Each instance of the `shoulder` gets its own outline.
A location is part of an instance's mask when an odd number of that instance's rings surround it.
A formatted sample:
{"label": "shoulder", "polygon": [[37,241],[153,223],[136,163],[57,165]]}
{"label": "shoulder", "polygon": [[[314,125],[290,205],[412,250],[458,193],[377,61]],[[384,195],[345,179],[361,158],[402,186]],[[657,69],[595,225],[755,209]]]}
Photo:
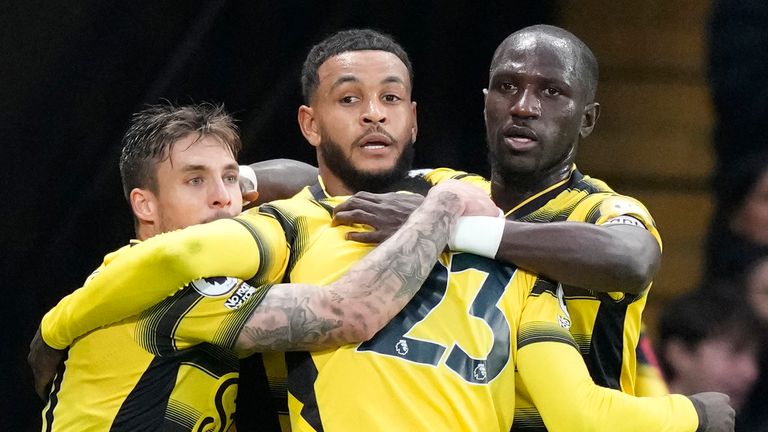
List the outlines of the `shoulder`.
{"label": "shoulder", "polygon": [[490,185],[489,181],[480,175],[443,167],[444,168],[434,168],[418,170],[412,170],[409,175],[416,176],[420,176],[433,185],[440,183],[441,181],[449,179],[458,180],[476,185],[490,192]]}

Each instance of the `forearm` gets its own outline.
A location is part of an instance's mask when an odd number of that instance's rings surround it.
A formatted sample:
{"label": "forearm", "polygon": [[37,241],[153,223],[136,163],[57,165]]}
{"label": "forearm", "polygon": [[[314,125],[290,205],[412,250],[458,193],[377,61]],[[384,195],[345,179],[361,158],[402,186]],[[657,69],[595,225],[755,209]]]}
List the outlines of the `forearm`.
{"label": "forearm", "polygon": [[559,343],[538,343],[521,348],[518,354],[518,369],[524,383],[548,430],[552,432],[563,431],[610,431],[614,432],[653,431],[696,431],[698,426],[698,415],[690,399],[681,395],[639,398],[611,389],[600,387],[594,384],[580,355],[573,347]]}
{"label": "forearm", "polygon": [[315,350],[368,340],[400,311],[415,294],[433,267],[439,254],[446,245],[449,231],[461,210],[457,198],[449,193],[442,193],[436,197],[430,197],[414,212],[401,229],[357,263],[340,279],[324,287],[292,284],[273,287],[251,317],[241,333],[236,347],[241,355],[260,351]]}
{"label": "forearm", "polygon": [[583,222],[523,223],[508,220],[505,224],[503,237],[495,258],[536,272],[564,284],[600,291],[613,292],[618,291],[637,294],[646,288],[657,271],[661,254],[658,244],[651,234],[639,227],[623,226],[598,226]]}
{"label": "forearm", "polygon": [[286,199],[291,197],[297,193],[306,186],[317,182],[318,171],[316,167],[302,162],[288,159],[274,159],[255,163],[249,165],[254,171],[258,180],[258,186],[259,196],[257,201],[259,204],[268,202],[279,199]]}
{"label": "forearm", "polygon": [[[202,277],[226,275],[247,279],[253,276],[259,266],[259,253],[257,245],[250,233],[240,223],[230,220],[223,220],[157,236],[131,248],[104,266],[79,289],[63,299],[44,317],[41,326],[42,336],[46,343],[57,349],[64,349],[76,338],[91,330],[132,316],[157,303],[191,281]],[[244,256],[252,256],[250,260],[243,259]]]}

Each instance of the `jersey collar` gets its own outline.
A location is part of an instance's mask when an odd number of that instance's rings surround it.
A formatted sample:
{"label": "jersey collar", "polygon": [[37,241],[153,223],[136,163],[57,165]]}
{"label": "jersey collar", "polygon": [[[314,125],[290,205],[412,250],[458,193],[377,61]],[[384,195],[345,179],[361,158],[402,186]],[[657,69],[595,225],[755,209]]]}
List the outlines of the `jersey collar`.
{"label": "jersey collar", "polygon": [[568,189],[572,187],[583,179],[583,174],[580,173],[574,163],[567,178],[550,186],[528,198],[510,210],[505,216],[510,219],[515,220],[519,219],[544,206],[549,201]]}

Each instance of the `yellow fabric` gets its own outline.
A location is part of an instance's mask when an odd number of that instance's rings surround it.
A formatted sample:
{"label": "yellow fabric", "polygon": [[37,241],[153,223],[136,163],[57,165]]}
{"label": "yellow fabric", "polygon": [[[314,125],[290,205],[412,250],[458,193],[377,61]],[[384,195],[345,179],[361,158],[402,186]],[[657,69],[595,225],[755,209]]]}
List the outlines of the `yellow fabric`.
{"label": "yellow fabric", "polygon": [[645,326],[641,327],[640,341],[637,347],[637,359],[638,363],[635,390],[637,396],[659,396],[669,394],[669,389],[665,381],[653,350],[651,341],[645,330]]}
{"label": "yellow fabric", "polygon": [[[247,319],[269,289],[270,284],[256,288],[232,278],[217,278],[206,281],[216,284],[212,290],[205,281],[196,281],[141,314],[91,332],[75,340],[69,350],[63,375],[57,377],[43,414],[43,430],[58,431],[130,431],[161,427],[176,430],[228,430],[232,425],[238,376],[238,360],[231,349]],[[100,271],[104,275],[110,262],[129,252],[130,248],[123,248],[108,257]]]}
{"label": "yellow fabric", "polygon": [[[466,254],[450,254],[443,257],[415,300],[370,342],[304,355],[306,360],[290,371],[289,380],[291,423],[294,431],[320,431],[319,419],[325,431],[384,431],[397,430],[508,431],[512,421],[517,328],[526,305],[533,302],[546,304],[538,309],[537,320],[556,324],[563,312],[553,295],[528,296],[536,277],[528,273],[510,268],[490,260]],[[298,265],[291,275],[292,281],[309,282],[323,277],[321,269],[308,265],[300,270]],[[466,352],[471,358],[480,359],[477,363],[454,362],[450,359],[461,357],[460,352]],[[319,256],[333,250],[330,242],[317,243]],[[301,261],[311,262],[312,247]],[[290,376],[313,377],[299,382]],[[302,354],[289,354],[289,358],[301,358]]]}
{"label": "yellow fabric", "polygon": [[[316,430],[319,421],[325,430],[509,430],[513,418],[515,385],[514,364],[518,359],[517,330],[526,336],[525,348],[532,358],[554,346],[566,348],[581,363],[568,333],[557,329],[573,321],[551,290],[536,291],[535,276],[486,259],[466,254],[445,254],[417,298],[371,342],[314,353],[289,353],[289,403],[293,428],[297,431]],[[288,242],[291,254],[287,269],[291,282],[323,284],[336,279],[369,250],[369,246],[346,241],[343,234],[351,228],[329,226],[332,207],[345,198],[307,199],[312,191],[305,190],[302,197],[262,206],[260,211],[275,218],[282,228],[279,237]],[[633,399],[619,392],[592,388],[585,398],[574,403],[584,403],[579,422],[586,422],[608,401],[619,406],[642,404],[642,413],[661,422],[659,427],[644,430],[662,430],[673,409],[678,422],[676,430],[695,430],[695,410],[687,398],[673,397],[657,400]],[[182,265],[179,256],[162,263],[175,271],[189,267],[186,281],[212,274],[222,274],[219,256],[196,260],[192,266]],[[536,370],[538,362],[524,363],[539,385],[549,385],[545,393],[560,393],[556,382],[544,379],[552,370]],[[583,364],[580,368],[561,367],[577,382],[576,392],[580,395],[589,377]],[[163,295],[176,289],[184,280],[166,279]],[[144,301],[149,301],[149,294],[157,296],[162,290],[141,290]],[[213,247],[215,253],[232,245],[222,242]],[[243,261],[240,250],[228,259]],[[197,251],[186,248],[179,252],[197,256]],[[141,278],[135,269],[126,279]],[[560,360],[568,357],[551,357],[561,368]],[[601,424],[583,430],[597,430]],[[256,273],[255,265],[247,270]]]}
{"label": "yellow fabric", "polygon": [[[630,395],[635,395],[637,372],[636,350],[640,333],[641,317],[647,297],[647,289],[641,296],[630,296],[620,292],[602,294],[582,289],[566,288],[565,297],[572,323],[570,331],[594,380],[603,386],[618,389]],[[568,178],[533,195],[508,213],[508,217],[527,222],[542,223],[561,221],[587,222],[600,225],[620,216],[630,216],[641,222],[655,238],[661,248],[661,239],[653,219],[647,209],[637,200],[616,193],[602,181],[581,174],[574,166]],[[522,379],[518,377],[514,431],[545,430],[541,417]],[[458,171],[439,169],[433,177],[438,181],[448,178],[468,179],[472,184],[477,184],[477,177]],[[600,340],[593,341],[597,322]],[[687,425],[684,415],[677,426],[683,428]],[[621,329],[622,335],[610,333],[615,328]]]}
{"label": "yellow fabric", "polygon": [[652,365],[645,363],[638,363],[636,383],[635,389],[637,396],[649,397],[666,395],[669,394],[669,389],[658,368]]}
{"label": "yellow fabric", "polygon": [[[554,314],[563,314],[559,304],[552,295],[528,297],[536,277],[493,261],[467,254],[443,255],[433,275],[423,286],[418,298],[372,342],[313,353],[287,353],[289,368],[289,390],[288,403],[293,431],[317,430],[321,421],[323,430],[509,430],[513,414],[515,338],[524,303],[539,302],[549,304],[550,317],[539,316],[540,321],[558,322]],[[345,241],[343,231],[328,229],[332,208],[343,199],[322,197],[317,202],[291,200],[263,206],[263,210],[279,214],[285,225],[296,227],[291,237],[293,258],[289,267],[290,281],[322,285],[336,279],[369,250],[370,246]],[[459,353],[460,348],[478,360],[490,356],[488,363],[479,363],[466,370],[447,361]],[[431,354],[425,359],[407,359],[407,352],[424,353],[423,342]],[[272,355],[267,354],[267,371],[276,370]],[[470,382],[484,374],[494,376],[485,383]],[[413,324],[406,336],[396,334]],[[283,378],[272,376],[272,383],[284,382]],[[393,335],[392,343],[380,340]],[[473,301],[488,301],[472,307]]]}
{"label": "yellow fabric", "polygon": [[481,188],[490,194],[490,182],[481,176],[478,175],[455,170],[448,168],[435,168],[424,173],[424,179],[433,184],[437,184],[446,179],[454,179],[469,183]]}
{"label": "yellow fabric", "polygon": [[41,335],[47,344],[58,349],[65,349],[76,338],[93,329],[124,319],[150,307],[164,298],[173,294],[190,281],[204,277],[225,275],[246,280],[256,277],[255,285],[278,279],[284,270],[289,252],[279,224],[271,217],[247,213],[236,218],[248,226],[231,219],[221,220],[156,236],[131,248],[131,253],[115,253],[107,256],[102,267],[87,280],[84,286],[63,299],[45,315],[41,323]]}
{"label": "yellow fabric", "polygon": [[[520,348],[518,355],[518,368],[526,389],[533,397],[535,405],[539,407],[549,431],[604,431],[617,432],[640,431],[695,431],[698,426],[698,418],[690,400],[683,395],[672,395],[655,398],[645,398],[633,397],[619,391],[594,385],[584,364],[576,350],[563,344],[537,343]],[[525,422],[516,411],[515,422]]]}

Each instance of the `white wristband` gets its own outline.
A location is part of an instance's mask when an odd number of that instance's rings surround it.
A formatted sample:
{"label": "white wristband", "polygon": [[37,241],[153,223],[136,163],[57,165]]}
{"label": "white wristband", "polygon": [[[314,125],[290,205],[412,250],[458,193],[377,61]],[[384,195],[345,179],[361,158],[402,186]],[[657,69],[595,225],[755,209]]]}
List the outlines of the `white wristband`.
{"label": "white wristband", "polygon": [[448,245],[451,250],[471,253],[489,258],[494,259],[499,248],[503,234],[505,225],[505,218],[501,217],[477,216],[464,216],[459,217],[449,237]]}

